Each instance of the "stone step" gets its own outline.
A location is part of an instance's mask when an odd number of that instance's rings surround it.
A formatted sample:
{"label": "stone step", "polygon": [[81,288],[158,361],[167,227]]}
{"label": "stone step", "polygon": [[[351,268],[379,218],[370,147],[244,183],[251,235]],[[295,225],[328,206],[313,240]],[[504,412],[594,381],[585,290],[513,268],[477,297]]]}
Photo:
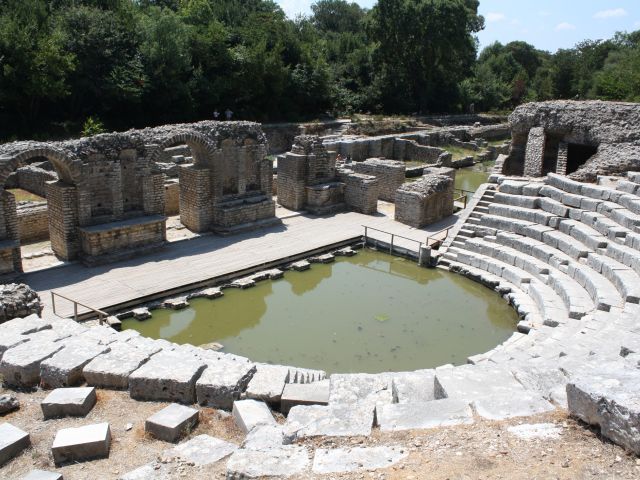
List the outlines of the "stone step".
{"label": "stone step", "polygon": [[66,428],[58,431],[51,448],[54,460],[57,465],[68,462],[87,460],[97,458],[104,458],[109,456],[111,437],[110,427],[108,423],[99,423],[101,424],[88,425],[75,428]]}

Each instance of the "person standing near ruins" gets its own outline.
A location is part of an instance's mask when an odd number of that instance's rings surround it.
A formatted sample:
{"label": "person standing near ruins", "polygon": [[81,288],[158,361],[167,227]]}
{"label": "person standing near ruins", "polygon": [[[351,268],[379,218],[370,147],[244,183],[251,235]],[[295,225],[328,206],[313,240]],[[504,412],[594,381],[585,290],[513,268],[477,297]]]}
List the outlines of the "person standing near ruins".
{"label": "person standing near ruins", "polygon": [[225,112],[226,120],[229,121],[232,119],[233,112],[228,108],[227,108]]}
{"label": "person standing near ruins", "polygon": [[220,113],[219,112],[216,108],[213,113],[213,117],[215,121],[219,120]]}

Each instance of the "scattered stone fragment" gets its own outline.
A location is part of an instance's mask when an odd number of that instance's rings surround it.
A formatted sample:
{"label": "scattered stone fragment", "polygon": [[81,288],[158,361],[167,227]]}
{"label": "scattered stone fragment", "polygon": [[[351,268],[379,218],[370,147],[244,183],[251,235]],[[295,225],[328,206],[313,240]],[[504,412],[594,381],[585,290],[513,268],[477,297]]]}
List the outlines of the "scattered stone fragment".
{"label": "scattered stone fragment", "polygon": [[8,394],[0,395],[0,415],[3,415],[12,411],[16,410],[21,406],[18,400],[15,396]]}
{"label": "scattered stone fragment", "polygon": [[308,451],[304,447],[288,445],[268,450],[237,450],[230,458],[227,464],[227,480],[236,480],[268,477],[285,478],[301,474],[307,470],[310,463]]}
{"label": "scattered stone fragment", "polygon": [[200,345],[198,347],[206,350],[219,351],[223,349],[224,347],[225,346],[220,343],[216,342],[210,342],[212,343],[207,343]]}
{"label": "scattered stone fragment", "polygon": [[390,467],[408,456],[408,452],[404,448],[397,446],[383,446],[379,447],[364,448],[358,447],[354,448],[324,449],[317,449],[315,453],[312,469],[313,472],[319,474],[352,472],[363,470],[372,470]]}
{"label": "scattered stone fragment", "polygon": [[291,409],[284,427],[285,443],[290,443],[300,438],[323,436],[331,437],[336,436],[366,436],[370,435],[374,420],[374,410],[368,406],[354,405],[331,405],[325,406],[296,406]]}
{"label": "scattered stone fragment", "polygon": [[467,401],[455,399],[442,399],[418,403],[394,404],[380,405],[376,406],[376,419],[382,431],[397,431],[417,429],[423,429],[473,423],[473,413]]}
{"label": "scattered stone fragment", "polygon": [[201,292],[203,296],[209,299],[213,299],[221,297],[224,295],[223,291],[219,288],[215,287],[211,287],[206,289]]}
{"label": "scattered stone fragment", "polygon": [[29,434],[14,426],[8,423],[0,424],[0,466],[4,464],[19,454],[19,453],[30,445],[30,439]]}
{"label": "scattered stone fragment", "polygon": [[108,457],[109,453],[111,437],[110,429],[108,423],[101,423],[74,428],[67,428],[59,430],[57,433],[52,446],[52,453],[56,464],[59,464],[70,461],[80,461],[98,458]]}
{"label": "scattered stone fragment", "polygon": [[269,449],[283,445],[284,441],[283,429],[281,425],[273,424],[260,424],[253,428],[247,435],[242,445],[242,448],[247,449],[260,450]]}
{"label": "scattered stone fragment", "polygon": [[528,391],[524,391],[518,397],[514,397],[511,393],[496,394],[490,397],[482,397],[473,401],[472,404],[478,415],[484,418],[492,420],[500,420],[523,416],[528,416],[555,410],[555,407],[539,395]]}
{"label": "scattered stone fragment", "polygon": [[119,480],[173,480],[169,466],[169,465],[163,463],[153,462],[142,466],[119,477]]}
{"label": "scattered stone fragment", "polygon": [[306,260],[303,260],[292,263],[290,266],[294,271],[304,271],[309,269],[311,265],[309,264],[311,263]]}
{"label": "scattered stone fragment", "polygon": [[56,472],[52,472],[40,470],[33,470],[28,474],[21,480],[63,480],[63,474]]}
{"label": "scattered stone fragment", "polygon": [[249,288],[255,286],[256,283],[254,279],[250,277],[246,277],[248,278],[242,278],[234,280],[230,285],[231,287],[236,288],[244,289]]}
{"label": "scattered stone fragment", "polygon": [[145,422],[145,431],[157,438],[169,442],[174,442],[191,431],[198,422],[199,416],[199,411],[195,409],[174,403],[166,407],[148,418]]}
{"label": "scattered stone fragment", "polygon": [[323,254],[318,256],[312,257],[308,260],[312,263],[319,263],[326,264],[331,263],[335,261],[335,256],[330,253],[326,253],[328,254]]}
{"label": "scattered stone fragment", "polygon": [[330,378],[330,391],[329,404],[357,404],[370,406],[372,410],[378,404],[388,404],[393,403],[393,393],[391,377],[384,374],[333,374]]}
{"label": "scattered stone fragment", "polygon": [[350,247],[345,247],[343,248],[338,250],[334,252],[335,257],[336,256],[343,256],[350,257],[356,255],[357,252]]}
{"label": "scattered stone fragment", "polygon": [[253,400],[238,400],[233,403],[233,407],[232,414],[237,425],[246,433],[250,432],[255,427],[258,425],[268,425],[276,423],[270,410],[264,402]]}
{"label": "scattered stone fragment", "polygon": [[238,449],[237,445],[222,440],[205,434],[202,434],[180,444],[173,448],[168,450],[163,453],[163,458],[178,458],[184,461],[192,463],[196,466],[202,466],[214,463],[230,455]]}
{"label": "scattered stone fragment", "polygon": [[40,370],[41,383],[48,388],[54,388],[71,386],[79,384],[84,380],[82,372],[84,366],[97,356],[110,350],[108,346],[89,342],[84,339],[80,340],[73,339],[65,344],[65,348],[41,363]]}
{"label": "scattered stone fragment", "polygon": [[419,370],[412,372],[401,372],[392,374],[393,390],[393,394],[398,403],[419,403],[434,400],[434,392],[435,370]]}
{"label": "scattered stone fragment", "polygon": [[133,309],[132,314],[133,312],[133,317],[137,320],[145,320],[149,318],[151,318],[152,315],[150,311],[145,307],[138,307],[140,308]]}
{"label": "scattered stone fragment", "polygon": [[231,356],[222,356],[218,359],[207,360],[207,367],[199,378],[196,383],[196,396],[198,404],[228,410],[232,408],[234,401],[240,398],[240,394],[244,391],[256,370],[256,366],[246,361],[239,360]]}
{"label": "scattered stone fragment", "polygon": [[188,301],[183,297],[178,297],[180,298],[175,298],[164,300],[163,307],[175,310],[180,310],[188,307],[189,305]]}
{"label": "scattered stone fragment", "polygon": [[10,386],[19,387],[32,387],[38,384],[40,379],[40,368],[41,362],[52,356],[64,347],[63,343],[46,340],[42,341],[38,340],[31,340],[30,342],[24,343],[8,350],[4,354],[0,363],[0,375],[2,375],[6,384]]}
{"label": "scattered stone fragment", "polygon": [[168,352],[162,352],[155,355],[147,362],[129,376],[129,382],[130,396],[135,399],[148,400],[159,400],[174,401],[186,404],[194,404],[196,399],[195,390],[196,381],[206,366],[204,361],[193,356]]}
{"label": "scattered stone fragment", "polygon": [[525,424],[512,426],[507,429],[510,433],[522,439],[528,440],[535,439],[555,439],[559,438],[562,431],[562,428],[551,423],[542,423],[540,424]]}
{"label": "scattered stone fragment", "polygon": [[298,405],[327,405],[329,400],[329,380],[303,384],[291,383],[285,385],[281,399],[281,412],[287,414],[292,407]]}
{"label": "scattered stone fragment", "polygon": [[284,276],[284,272],[281,270],[277,268],[272,268],[274,269],[267,270],[266,272],[270,280],[274,280],[282,278]]}
{"label": "scattered stone fragment", "polygon": [[263,364],[257,364],[255,372],[247,387],[245,394],[246,398],[260,400],[273,404],[278,404],[280,400],[285,384],[289,381],[290,372],[289,367],[277,365]]}
{"label": "scattered stone fragment", "polygon": [[129,380],[129,375],[149,359],[149,355],[142,350],[134,347],[129,342],[114,344],[109,352],[99,355],[89,362],[83,369],[83,375],[88,385],[104,388],[119,389],[124,389],[128,388]]}
{"label": "scattered stone fragment", "polygon": [[77,387],[75,388],[59,388],[52,391],[41,403],[41,408],[45,419],[55,418],[69,416],[85,416],[91,411],[97,400],[96,391],[94,387]]}

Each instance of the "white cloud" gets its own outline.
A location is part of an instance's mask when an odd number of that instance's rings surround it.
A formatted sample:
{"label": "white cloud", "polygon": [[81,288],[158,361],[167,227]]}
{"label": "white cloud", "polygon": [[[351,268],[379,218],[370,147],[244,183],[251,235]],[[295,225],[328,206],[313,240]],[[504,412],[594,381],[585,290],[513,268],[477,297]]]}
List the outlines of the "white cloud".
{"label": "white cloud", "polygon": [[488,22],[497,22],[506,20],[507,16],[503,13],[495,12],[489,12],[485,17]]}
{"label": "white cloud", "polygon": [[547,17],[551,15],[551,13],[547,11],[539,11],[538,14],[539,15],[543,17]]}
{"label": "white cloud", "polygon": [[614,8],[616,9],[611,9],[600,11],[594,14],[593,18],[600,19],[604,19],[627,16],[627,11],[622,8]]}
{"label": "white cloud", "polygon": [[563,22],[559,24],[555,27],[556,32],[557,31],[561,31],[574,30],[576,29],[575,25],[571,24],[567,22]]}

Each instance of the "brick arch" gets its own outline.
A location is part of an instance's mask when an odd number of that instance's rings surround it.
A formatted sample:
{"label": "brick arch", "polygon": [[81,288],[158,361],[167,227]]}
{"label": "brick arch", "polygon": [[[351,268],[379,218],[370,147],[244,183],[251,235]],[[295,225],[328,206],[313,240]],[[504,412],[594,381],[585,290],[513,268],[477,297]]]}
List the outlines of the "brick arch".
{"label": "brick arch", "polygon": [[210,166],[209,160],[212,156],[216,149],[215,145],[203,135],[193,131],[183,131],[171,135],[163,140],[152,153],[150,157],[150,164],[157,162],[159,157],[165,148],[178,144],[185,144],[189,146],[194,156],[194,164],[199,167]]}
{"label": "brick arch", "polygon": [[56,147],[45,145],[42,146],[30,147],[10,157],[6,157],[5,161],[0,168],[0,186],[4,187],[8,176],[20,167],[25,165],[27,160],[36,157],[43,157],[50,161],[61,180],[71,185],[77,185],[81,179],[81,172],[82,162],[72,154]]}

